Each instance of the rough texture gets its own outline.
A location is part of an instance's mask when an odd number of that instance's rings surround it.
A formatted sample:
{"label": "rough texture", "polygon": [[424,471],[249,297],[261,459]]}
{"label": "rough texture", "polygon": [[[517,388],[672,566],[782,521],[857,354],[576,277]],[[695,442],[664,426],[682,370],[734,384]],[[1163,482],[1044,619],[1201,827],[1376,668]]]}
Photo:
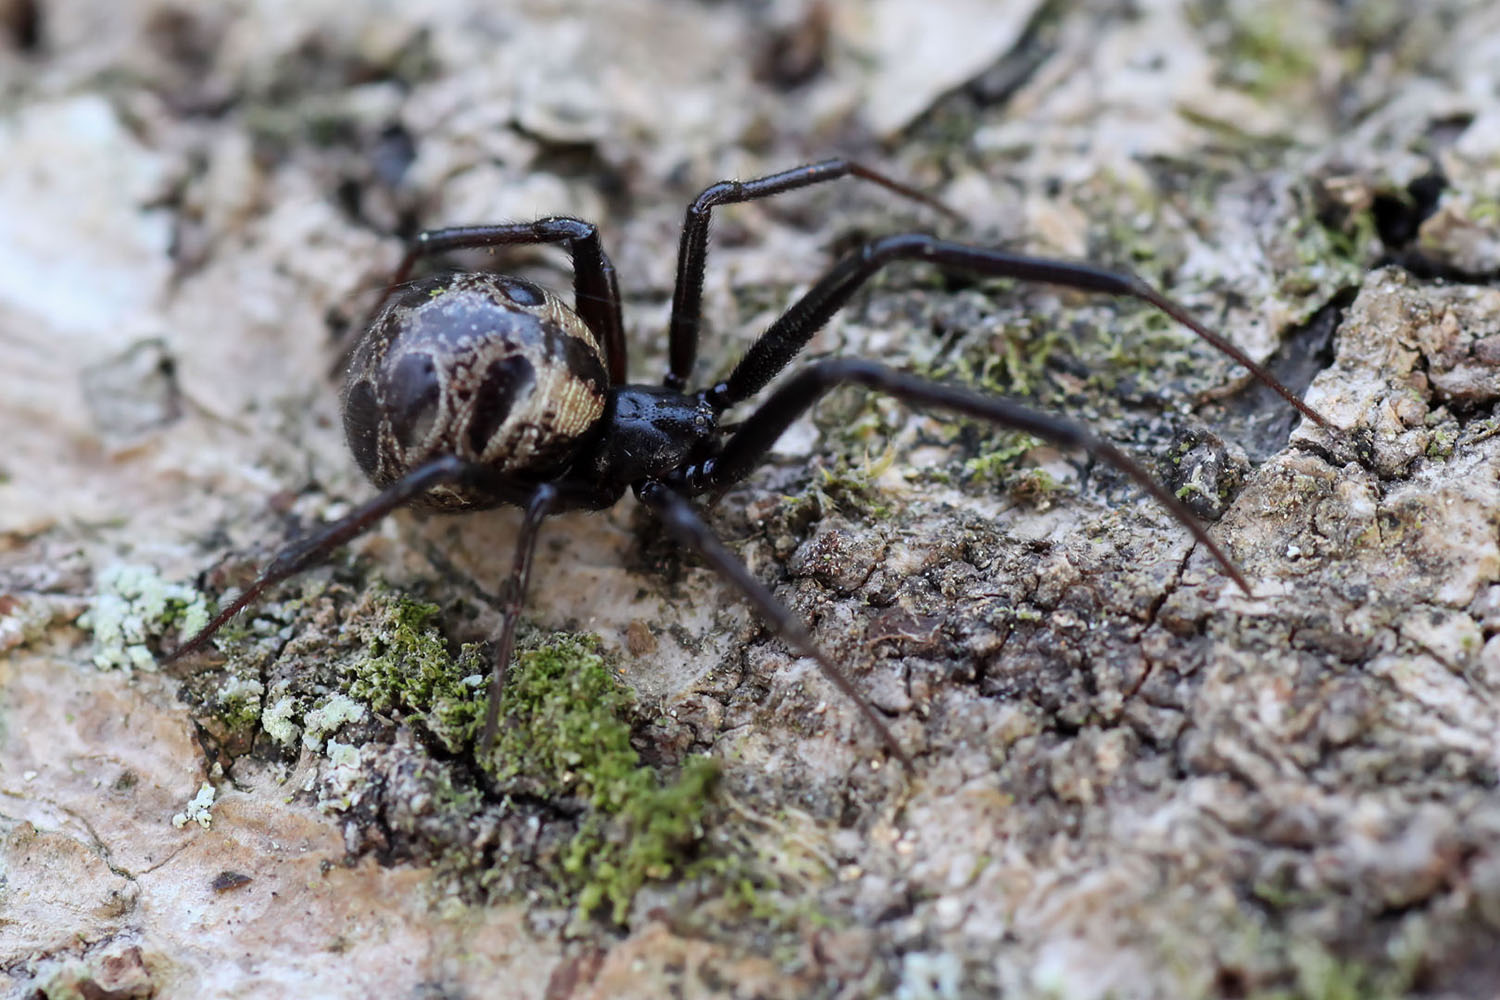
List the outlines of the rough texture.
{"label": "rough texture", "polygon": [[[1500,15],[1493,4],[1273,3],[976,3],[971,0],[430,4],[0,0],[0,788],[0,970],[17,996],[406,996],[631,997],[1485,997],[1500,979],[1500,289]],[[714,526],[852,675],[917,760],[911,775],[888,763],[859,713],[633,506],[557,521],[543,534],[500,755],[474,752],[486,650],[518,515],[394,516],[327,566],[277,590],[208,654],[161,673],[151,658],[289,539],[371,495],[344,447],[331,369],[414,228],[567,213],[598,221],[625,290],[633,376],[659,378],[681,210],[699,187],[841,152],[930,189],[969,218],[961,228],[855,181],[715,213],[699,374],[716,377],[834,256],[869,235],[913,229],[1135,268],[1278,373],[1339,430],[1319,430],[1167,319],[1134,304],[893,267],[812,342],[808,355],[857,354],[1064,411],[1139,457],[1205,518],[1254,586],[1242,595],[1175,523],[1113,469],[1026,439],[842,391],[790,429],[770,463],[713,509]],[[525,251],[492,263],[556,289],[570,286],[556,256]]]}

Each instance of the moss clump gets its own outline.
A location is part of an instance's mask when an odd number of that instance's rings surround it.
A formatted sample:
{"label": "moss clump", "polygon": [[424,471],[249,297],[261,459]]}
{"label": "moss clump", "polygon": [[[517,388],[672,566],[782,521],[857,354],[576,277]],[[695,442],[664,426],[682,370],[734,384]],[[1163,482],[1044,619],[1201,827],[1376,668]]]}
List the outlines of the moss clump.
{"label": "moss clump", "polygon": [[1293,984],[1287,988],[1252,993],[1253,1000],[1395,1000],[1408,995],[1415,976],[1418,956],[1396,953],[1391,962],[1372,965],[1356,960],[1341,960],[1316,941],[1302,941],[1289,944],[1286,949]]}
{"label": "moss clump", "polygon": [[[994,395],[1033,398],[1043,395],[1049,388],[1046,372],[1047,361],[1062,346],[1064,335],[1054,316],[1021,315],[1003,319],[994,316],[981,328],[965,335],[956,353],[938,355],[930,364],[913,366],[918,373],[942,381],[956,381]],[[998,301],[1005,296],[1014,297],[1013,282],[995,282],[994,298]]]}
{"label": "moss clump", "polygon": [[1007,483],[1015,471],[1016,463],[1034,448],[1043,443],[1038,439],[1023,432],[1000,432],[996,437],[994,444],[979,455],[964,462],[964,476],[970,479],[995,483]]}
{"label": "moss clump", "polygon": [[[542,647],[518,653],[510,667],[501,705],[503,723],[493,749],[478,762],[506,793],[531,799],[566,803],[569,815],[582,808],[576,832],[551,859],[549,872],[585,916],[608,903],[612,919],[622,921],[642,884],[677,874],[703,832],[703,818],[719,769],[707,758],[689,757],[675,781],[664,784],[652,768],[643,764],[629,740],[635,699],[611,675],[593,637],[563,634]],[[477,646],[466,646],[454,658],[435,625],[439,607],[406,599],[382,597],[360,630],[368,645],[349,690],[379,712],[401,709],[454,754],[475,744],[484,715],[488,662]],[[459,812],[473,812],[476,800]]]}
{"label": "moss clump", "polygon": [[1013,499],[1041,511],[1049,509],[1064,489],[1045,469],[1035,468],[1017,470],[1005,479],[1005,487]]}
{"label": "moss clump", "polygon": [[1316,85],[1318,68],[1330,59],[1340,59],[1341,53],[1330,51],[1330,40],[1309,23],[1305,10],[1287,0],[1248,2],[1244,0],[1199,0],[1188,7],[1189,18],[1201,29],[1210,30],[1211,43],[1219,58],[1223,81],[1262,99],[1283,96]]}
{"label": "moss clump", "polygon": [[703,836],[703,816],[719,771],[715,762],[703,757],[688,758],[675,781],[664,785],[652,769],[642,764],[630,741],[631,695],[612,678],[592,636],[560,636],[546,646],[518,654],[502,700],[503,725],[487,765],[501,785],[549,799],[567,798],[582,802],[586,808],[576,835],[560,854],[560,877],[575,894],[580,914],[587,914],[608,902],[613,920],[622,922],[638,889],[648,880],[667,878],[681,868],[688,851]]}
{"label": "moss clump", "polygon": [[1278,277],[1278,290],[1284,295],[1322,302],[1342,288],[1355,286],[1383,251],[1373,208],[1375,197],[1385,195],[1410,204],[1412,196],[1400,186],[1361,177],[1325,177],[1314,179],[1294,190],[1297,214],[1286,221],[1285,242],[1293,255]]}
{"label": "moss clump", "polygon": [[234,731],[249,731],[259,722],[263,709],[262,702],[266,687],[259,680],[232,675],[218,688],[217,695],[218,714],[225,726]]}
{"label": "moss clump", "polygon": [[790,505],[805,507],[810,517],[820,517],[828,512],[840,511],[873,520],[890,518],[895,512],[889,497],[878,484],[878,479],[893,463],[895,452],[888,448],[881,456],[871,460],[867,454],[858,468],[840,457],[836,458],[832,466],[820,466],[804,493],[785,498]]}
{"label": "moss clump", "polygon": [[376,611],[358,627],[367,644],[366,654],[359,662],[349,693],[368,702],[377,713],[399,708],[417,716],[423,726],[449,751],[456,753],[473,740],[483,714],[483,703],[477,694],[488,670],[477,645],[465,645],[457,657],[450,656],[445,642],[433,623],[440,613],[440,607],[400,597],[381,599]]}
{"label": "moss clump", "polygon": [[1427,457],[1434,460],[1443,461],[1452,457],[1460,433],[1456,424],[1445,424],[1434,429],[1426,450]]}

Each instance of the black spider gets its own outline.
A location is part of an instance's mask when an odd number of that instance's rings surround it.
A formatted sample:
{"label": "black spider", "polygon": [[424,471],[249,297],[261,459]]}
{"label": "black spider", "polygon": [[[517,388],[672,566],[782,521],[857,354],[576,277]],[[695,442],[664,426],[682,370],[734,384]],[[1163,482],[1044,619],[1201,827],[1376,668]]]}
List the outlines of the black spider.
{"label": "black spider", "polygon": [[[868,242],[839,261],[756,341],[726,380],[698,392],[684,392],[695,360],[710,211],[717,205],[749,201],[846,176],[859,177],[953,215],[948,209],[914,189],[852,161],[834,159],[745,182],[723,181],[704,190],[686,210],[670,323],[670,366],[662,387],[625,383],[626,353],[615,271],[592,224],[573,218],[431,230],[415,237],[351,357],[344,392],[344,422],[351,451],[381,493],[343,518],[282,549],[254,583],[166,660],[192,652],[266,588],[308,567],[403,504],[457,512],[511,503],[524,509],[494,662],[483,746],[496,734],[499,702],[540,525],[545,517],[568,509],[607,509],[630,488],[678,540],[739,589],[798,654],[814,659],[828,678],[858,706],[896,757],[910,767],[910,759],[868,702],[815,646],[798,620],[714,536],[687,498],[718,493],[746,476],[788,426],[833,387],[853,383],[884,391],[908,403],[946,409],[1022,431],[1061,446],[1082,448],[1134,479],[1193,533],[1243,591],[1249,585],[1189,511],[1122,452],[1076,425],[991,396],[929,381],[864,360],[823,360],[795,374],[733,429],[720,424],[722,413],[763,389],[867,279],[891,260],[920,260],[945,268],[1134,297],[1155,306],[1246,367],[1319,425],[1324,420],[1234,346],[1197,323],[1179,306],[1133,275],[914,234],[894,235]],[[439,275],[407,283],[417,258],[440,251],[542,243],[567,245],[574,265],[574,307],[525,280],[488,274]]]}

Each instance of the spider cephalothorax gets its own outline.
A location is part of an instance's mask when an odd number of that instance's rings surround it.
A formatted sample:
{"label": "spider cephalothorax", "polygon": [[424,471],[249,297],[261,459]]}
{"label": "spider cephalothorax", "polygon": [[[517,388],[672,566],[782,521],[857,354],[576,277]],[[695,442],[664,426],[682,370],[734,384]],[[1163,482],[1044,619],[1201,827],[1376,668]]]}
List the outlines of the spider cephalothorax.
{"label": "spider cephalothorax", "polygon": [[[881,390],[912,404],[957,412],[1087,451],[1131,477],[1185,525],[1247,594],[1249,585],[1188,510],[1122,452],[1076,425],[1005,400],[919,378],[862,359],[820,361],[792,375],[767,400],[733,428],[720,423],[720,414],[761,391],[868,278],[892,260],[924,261],[946,268],[1134,297],[1157,307],[1245,366],[1315,423],[1327,423],[1233,345],[1196,322],[1185,310],[1136,277],[1081,263],[1033,257],[911,233],[869,241],[837,263],[760,336],[725,380],[697,392],[686,391],[695,358],[709,218],[715,205],[753,200],[840,177],[856,176],[948,213],[925,195],[858,164],[839,158],[746,182],[725,181],[705,189],[688,208],[682,234],[669,335],[669,369],[662,387],[625,383],[626,354],[615,273],[592,224],[573,218],[431,230],[415,238],[352,356],[344,393],[344,423],[354,458],[381,493],[345,517],[282,549],[253,585],[168,658],[194,650],[267,587],[310,565],[404,503],[455,512],[511,503],[525,509],[496,647],[484,744],[494,737],[500,695],[540,524],[549,515],[570,509],[602,509],[632,490],[678,540],[735,585],[797,653],[814,659],[830,680],[854,701],[898,759],[910,763],[897,740],[844,674],[817,649],[800,623],[713,535],[688,498],[721,492],[750,473],[788,425],[831,389],[850,383]],[[574,307],[528,281],[491,274],[444,275],[406,283],[417,258],[441,251],[540,243],[565,244],[574,260]]]}

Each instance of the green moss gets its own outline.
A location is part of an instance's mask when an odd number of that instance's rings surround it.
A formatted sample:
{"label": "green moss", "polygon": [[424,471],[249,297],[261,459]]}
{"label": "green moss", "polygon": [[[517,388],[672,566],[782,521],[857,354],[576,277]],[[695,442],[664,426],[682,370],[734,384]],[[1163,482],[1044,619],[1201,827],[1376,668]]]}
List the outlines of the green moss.
{"label": "green moss", "polygon": [[862,464],[857,467],[839,458],[832,467],[824,466],[810,488],[817,496],[820,511],[836,509],[861,514],[867,519],[886,519],[894,513],[887,494],[882,490],[877,481],[891,465],[895,456],[894,451],[888,449],[873,461],[867,456]]}
{"label": "green moss", "polygon": [[[1341,204],[1335,196],[1315,182],[1310,187],[1299,191],[1300,214],[1291,220],[1286,235],[1300,267],[1287,269],[1279,278],[1279,288],[1284,294],[1322,301],[1340,288],[1357,285],[1363,274],[1379,254],[1381,246],[1372,208],[1361,199],[1354,205]],[[1402,198],[1410,197],[1404,189],[1393,188],[1379,192]]]}
{"label": "green moss", "polygon": [[703,836],[703,815],[719,771],[715,761],[700,757],[689,758],[674,782],[664,784],[631,746],[629,720],[634,708],[633,696],[613,678],[592,636],[556,636],[549,645],[517,655],[502,701],[503,725],[492,754],[483,762],[502,786],[542,798],[579,800],[586,808],[577,833],[561,854],[559,876],[576,895],[579,913],[588,914],[608,903],[611,919],[622,922],[637,891],[648,881],[667,878],[680,870],[694,844]]}
{"label": "green moss", "polygon": [[756,937],[773,958],[786,966],[798,961],[810,935],[819,931],[847,927],[847,915],[837,906],[826,906],[826,890],[837,891],[839,872],[826,844],[828,830],[795,808],[768,815],[756,813],[742,801],[731,805],[734,818],[748,822],[722,822],[714,828],[714,853],[692,863],[690,874],[701,877],[700,898],[714,900],[705,906],[705,916],[723,928],[754,924]]}
{"label": "green moss", "polygon": [[1034,468],[1014,471],[1007,479],[1005,485],[1007,491],[1014,499],[1040,510],[1047,510],[1062,491],[1061,485],[1044,469]]}
{"label": "green moss", "polygon": [[1427,457],[1436,460],[1446,460],[1452,456],[1459,434],[1456,424],[1448,424],[1434,429],[1425,452]]}
{"label": "green moss", "polygon": [[1364,209],[1350,214],[1342,225],[1336,227],[1328,226],[1324,227],[1328,237],[1328,248],[1333,257],[1357,268],[1364,268],[1374,254],[1374,248],[1381,246],[1373,209]]}
{"label": "green moss", "polygon": [[1226,82],[1260,97],[1274,97],[1316,83],[1319,68],[1331,55],[1317,31],[1310,31],[1306,10],[1287,0],[1268,2],[1236,2],[1228,0],[1204,0],[1194,5],[1189,15],[1201,27],[1213,26],[1216,34],[1223,33],[1223,42],[1216,47],[1223,62],[1222,72]]}
{"label": "green moss", "polygon": [[[1009,399],[1021,398],[1046,400],[1055,389],[1046,377],[1046,362],[1061,345],[1066,322],[1054,316],[1028,317],[998,326],[988,335],[965,342],[958,352],[940,357],[934,365],[917,367],[918,373],[939,381],[962,383],[991,396]],[[1020,459],[1042,442],[1026,433],[999,428],[987,422],[964,419],[952,422],[955,434],[962,424],[973,424],[982,429],[978,454],[964,462],[962,474],[965,479],[999,484],[1009,482]]]}
{"label": "green moss", "polygon": [[1477,224],[1493,224],[1500,223],[1500,200],[1475,197],[1467,205],[1466,214],[1469,220]]}
{"label": "green moss", "polygon": [[816,889],[808,883],[778,875],[775,862],[759,856],[751,863],[739,863],[736,872],[719,875],[716,879],[716,892],[727,922],[747,921],[755,926],[772,951],[783,953],[774,957],[784,965],[791,965],[810,934],[846,926],[846,922],[825,908]]}
{"label": "green moss", "polygon": [[1001,432],[988,450],[965,463],[964,474],[968,478],[997,483],[1006,483],[1012,478],[1016,462],[1042,442],[1031,435],[1019,432]]}
{"label": "green moss", "polygon": [[399,597],[382,600],[375,614],[357,626],[367,644],[366,655],[358,661],[349,693],[365,701],[378,713],[399,709],[419,719],[422,724],[449,752],[458,752],[473,741],[485,710],[478,692],[489,669],[477,645],[465,645],[457,657],[451,656],[441,635],[433,625],[440,612],[440,607]]}
{"label": "green moss", "polygon": [[776,512],[777,519],[800,533],[826,514],[836,511],[868,521],[889,519],[897,513],[890,496],[877,481],[890,467],[895,458],[895,451],[888,449],[873,461],[868,455],[857,465],[840,456],[835,456],[831,465],[818,466],[803,492],[783,496],[781,505]]}
{"label": "green moss", "polygon": [[1413,970],[1399,962],[1389,969],[1378,969],[1360,961],[1339,959],[1316,941],[1291,943],[1287,951],[1295,983],[1290,988],[1254,994],[1254,1000],[1389,1000],[1408,995]]}
{"label": "green moss", "polygon": [[[519,888],[553,887],[582,917],[606,907],[612,920],[623,921],[638,890],[647,882],[682,875],[700,838],[719,768],[709,758],[690,757],[670,781],[642,762],[630,742],[635,700],[610,672],[592,637],[560,635],[539,648],[520,652],[511,665],[501,707],[505,722],[493,750],[479,761],[503,793],[537,803],[557,803],[548,848],[537,853],[535,870],[515,878],[502,877],[467,845],[433,837],[421,822],[401,831],[461,886],[484,893],[503,885]],[[473,644],[452,654],[437,625],[440,607],[376,590],[351,619],[351,630],[364,644],[343,661],[344,690],[300,689],[294,679],[237,688],[223,700],[226,714],[253,716],[281,746],[303,745],[317,753],[343,725],[365,718],[367,710],[397,716],[456,757],[473,751],[485,713],[489,655]],[[457,830],[494,804],[466,767],[433,756],[416,765],[425,775],[433,803],[425,815],[443,816],[436,828]],[[330,808],[349,808],[360,760],[343,760],[351,775],[323,791]]]}
{"label": "green moss", "polygon": [[[1062,342],[1062,326],[1055,317],[1022,316],[1011,322],[996,325],[987,335],[969,339],[959,352],[950,356],[940,356],[933,365],[917,368],[918,372],[934,378],[961,382],[994,395],[1034,397],[1043,390],[1046,362]],[[997,302],[1014,296],[1014,282],[995,282],[993,296]]]}
{"label": "green moss", "polygon": [[249,731],[259,722],[263,709],[262,700],[265,690],[264,685],[257,679],[232,675],[217,689],[218,715],[229,729],[235,731]]}

